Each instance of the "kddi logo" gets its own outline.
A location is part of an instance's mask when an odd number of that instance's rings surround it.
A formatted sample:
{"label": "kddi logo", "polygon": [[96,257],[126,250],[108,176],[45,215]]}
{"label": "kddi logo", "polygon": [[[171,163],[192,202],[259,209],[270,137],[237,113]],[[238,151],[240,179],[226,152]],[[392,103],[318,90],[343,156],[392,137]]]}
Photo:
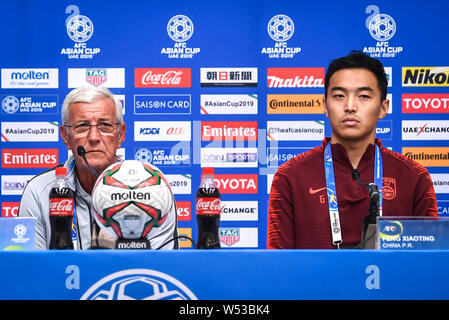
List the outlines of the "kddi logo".
{"label": "kddi logo", "polygon": [[274,47],[266,47],[262,48],[261,53],[268,55],[269,58],[276,59],[280,58],[282,59],[289,58],[293,58],[297,53],[301,52],[301,47],[289,47],[286,42],[293,36],[295,28],[293,21],[289,16],[282,14],[278,14],[280,15],[273,16],[268,23],[267,28],[268,35],[275,41]]}
{"label": "kddi logo", "polygon": [[365,13],[370,14],[365,21],[365,25],[373,39],[377,40],[376,46],[364,47],[363,52],[374,58],[394,58],[398,54],[403,51],[403,47],[396,47],[390,46],[388,41],[392,39],[396,31],[396,22],[390,15],[381,13],[378,7],[374,5],[370,5],[366,8]]}
{"label": "kddi logo", "polygon": [[167,27],[167,32],[169,37],[175,42],[173,47],[161,48],[161,54],[165,54],[168,58],[183,59],[193,58],[196,54],[200,52],[200,48],[196,48],[188,47],[186,42],[192,37],[194,30],[194,25],[191,19],[184,15],[176,15],[171,18],[168,22]]}
{"label": "kddi logo", "polygon": [[92,36],[94,32],[94,26],[91,20],[87,16],[81,15],[78,6],[74,5],[70,5],[66,7],[66,13],[71,15],[66,19],[66,29],[68,37],[74,42],[73,47],[63,48],[61,50],[61,55],[66,55],[70,59],[91,59],[101,52],[100,48],[93,48],[87,47],[86,43]]}

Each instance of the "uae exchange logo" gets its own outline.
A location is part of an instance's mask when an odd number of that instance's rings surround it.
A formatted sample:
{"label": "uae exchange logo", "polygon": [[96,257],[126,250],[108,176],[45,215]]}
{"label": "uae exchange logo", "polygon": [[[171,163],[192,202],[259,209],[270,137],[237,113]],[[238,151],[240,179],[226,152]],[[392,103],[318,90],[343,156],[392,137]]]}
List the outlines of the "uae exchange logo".
{"label": "uae exchange logo", "polygon": [[370,33],[373,38],[378,41],[387,41],[391,39],[394,35],[396,31],[396,24],[394,20],[390,15],[386,14],[378,14],[373,16],[370,21],[368,27]]}
{"label": "uae exchange logo", "polygon": [[176,279],[166,274],[154,270],[144,269],[128,269],[111,274],[98,281],[87,290],[80,299],[83,300],[197,300],[197,297],[182,283]]}
{"label": "uae exchange logo", "polygon": [[190,39],[194,31],[194,27],[193,23],[190,18],[184,15],[177,15],[172,17],[169,21],[167,25],[167,33],[171,39],[177,42],[184,42]]}
{"label": "uae exchange logo", "polygon": [[267,30],[269,35],[274,41],[283,42],[287,41],[293,36],[294,32],[294,24],[292,20],[287,15],[280,14],[271,18],[267,26]]}
{"label": "uae exchange logo", "polygon": [[78,42],[85,42],[90,39],[94,31],[94,27],[92,21],[87,17],[83,15],[75,15],[67,21],[67,34],[73,41]]}

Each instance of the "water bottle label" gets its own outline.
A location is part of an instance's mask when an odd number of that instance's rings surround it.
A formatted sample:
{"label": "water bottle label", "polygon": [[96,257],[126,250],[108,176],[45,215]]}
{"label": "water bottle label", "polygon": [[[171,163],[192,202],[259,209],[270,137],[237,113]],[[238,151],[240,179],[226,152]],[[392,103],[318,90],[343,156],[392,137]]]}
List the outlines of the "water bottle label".
{"label": "water bottle label", "polygon": [[72,216],[73,214],[73,199],[61,198],[51,198],[50,201],[49,212],[50,216]]}
{"label": "water bottle label", "polygon": [[196,214],[199,215],[220,215],[221,211],[221,203],[220,198],[198,198],[196,202]]}

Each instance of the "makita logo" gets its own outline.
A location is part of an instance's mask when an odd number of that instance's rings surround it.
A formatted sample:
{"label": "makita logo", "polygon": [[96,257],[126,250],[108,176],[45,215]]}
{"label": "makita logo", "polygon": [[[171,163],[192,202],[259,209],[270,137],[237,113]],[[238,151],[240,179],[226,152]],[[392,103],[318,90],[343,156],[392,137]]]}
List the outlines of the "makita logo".
{"label": "makita logo", "polygon": [[12,72],[11,75],[11,80],[48,80],[50,76],[48,72],[38,72],[31,70],[30,70],[26,72]]}
{"label": "makita logo", "polygon": [[449,86],[449,67],[403,67],[403,86]]}
{"label": "makita logo", "polygon": [[268,68],[267,73],[267,87],[272,88],[301,88],[320,87],[324,87],[324,68]]}
{"label": "makita logo", "polygon": [[135,190],[127,190],[129,191],[111,193],[111,201],[135,201],[140,200],[138,201],[145,200],[150,200],[150,193],[148,192],[143,192]]}

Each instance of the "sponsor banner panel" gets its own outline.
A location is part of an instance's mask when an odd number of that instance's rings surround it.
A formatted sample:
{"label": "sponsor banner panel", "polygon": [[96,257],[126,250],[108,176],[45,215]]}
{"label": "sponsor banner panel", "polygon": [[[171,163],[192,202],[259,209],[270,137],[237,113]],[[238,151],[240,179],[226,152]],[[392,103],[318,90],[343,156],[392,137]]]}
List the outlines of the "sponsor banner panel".
{"label": "sponsor banner panel", "polygon": [[321,67],[317,68],[267,68],[267,87],[270,88],[324,88],[324,79],[325,73],[324,68]]}
{"label": "sponsor banner panel", "polygon": [[402,120],[402,140],[449,140],[449,120]]}
{"label": "sponsor banner panel", "polygon": [[316,140],[320,141],[324,139],[324,121],[267,121],[267,140],[272,141],[305,141]]}
{"label": "sponsor banner panel", "polygon": [[2,105],[1,110],[1,114],[18,115],[41,114],[58,114],[58,95],[1,95],[1,101]]}
{"label": "sponsor banner panel", "polygon": [[201,94],[201,114],[258,114],[258,98],[257,94]]}
{"label": "sponsor banner panel", "polygon": [[382,140],[391,140],[392,138],[393,123],[392,120],[379,120],[377,123],[376,133],[376,137]]}
{"label": "sponsor banner panel", "polygon": [[221,246],[225,248],[239,248],[248,247],[253,248],[258,247],[258,228],[240,228],[236,227],[234,228],[219,228],[219,234]]}
{"label": "sponsor banner panel", "polygon": [[35,176],[33,175],[2,175],[1,178],[1,194],[4,195],[22,195],[24,189],[29,180],[30,180]]}
{"label": "sponsor banner panel", "polygon": [[59,88],[59,70],[56,68],[46,68],[48,69],[40,68],[37,69],[33,68],[29,68],[13,69],[5,68],[1,70],[1,87],[4,89],[40,89]]}
{"label": "sponsor banner panel", "polygon": [[267,113],[270,114],[323,114],[324,112],[323,102],[324,96],[323,94],[292,94],[290,95],[267,95]]}
{"label": "sponsor banner panel", "polygon": [[[449,200],[438,200],[438,212],[440,216],[449,216]],[[449,183],[449,178],[448,180],[448,185]]]}
{"label": "sponsor banner panel", "polygon": [[19,208],[20,202],[2,202],[1,205],[1,217],[17,217],[18,215]]}
{"label": "sponsor banner panel", "polygon": [[257,148],[201,148],[201,167],[233,167],[237,168],[248,167],[254,167],[254,168],[258,166],[258,152]]}
{"label": "sponsor banner panel", "polygon": [[256,141],[258,136],[258,121],[201,121],[201,141],[221,141],[225,140],[238,141]]}
{"label": "sponsor banner panel", "polygon": [[272,168],[276,168],[291,159],[300,154],[313,148],[314,147],[267,147],[267,167]]}
{"label": "sponsor banner panel", "polygon": [[157,148],[147,148],[144,147],[140,148],[136,148],[134,159],[145,162],[150,163],[158,167],[186,167],[191,165],[190,152],[190,148],[178,148],[180,149],[172,148],[167,148],[163,147]]}
{"label": "sponsor banner panel", "polygon": [[449,94],[431,93],[425,94],[402,94],[402,113],[449,113]]}
{"label": "sponsor banner panel", "polygon": [[181,94],[177,95],[171,94],[166,95],[156,94],[135,94],[134,97],[134,115],[170,115],[191,114],[191,94]]}
{"label": "sponsor banner panel", "polygon": [[91,85],[97,87],[102,86],[110,88],[125,88],[125,68],[68,68],[68,88],[75,88],[87,85]]}
{"label": "sponsor banner panel", "polygon": [[402,67],[402,87],[445,87],[449,86],[449,66],[440,66],[438,67]]}
{"label": "sponsor banner panel", "polygon": [[175,122],[167,121],[134,121],[134,140],[137,141],[191,141],[191,121],[173,121]]}
{"label": "sponsor banner panel", "polygon": [[52,168],[58,165],[58,153],[59,149],[2,149],[2,168]]}
{"label": "sponsor banner panel", "polygon": [[171,189],[174,194],[191,194],[192,192],[191,175],[189,174],[164,174],[165,177],[169,183]]}
{"label": "sponsor banner panel", "polygon": [[[178,228],[178,236],[185,236],[190,238],[191,240],[192,238],[192,228]],[[178,239],[180,249],[181,248],[192,248],[192,242],[188,239],[184,238],[179,238],[181,239]]]}
{"label": "sponsor banner panel", "polygon": [[214,174],[214,180],[222,195],[223,194],[258,194],[258,174]]}
{"label": "sponsor banner panel", "polygon": [[445,167],[449,166],[449,147],[402,147],[402,154],[413,160],[414,160],[426,167]]}
{"label": "sponsor banner panel", "polygon": [[221,203],[222,206],[221,217],[220,216],[221,221],[258,221],[258,201],[226,201],[222,200]]}
{"label": "sponsor banner panel", "polygon": [[59,130],[57,122],[1,122],[1,141],[4,142],[57,142],[59,139]]}
{"label": "sponsor banner panel", "polygon": [[192,202],[190,201],[176,201],[177,211],[177,217],[178,221],[191,221],[192,215]]}
{"label": "sponsor banner panel", "polygon": [[200,68],[200,79],[202,87],[257,87],[258,83],[258,72],[257,68],[251,68]]}
{"label": "sponsor banner panel", "polygon": [[433,182],[434,188],[436,194],[448,194],[449,192],[449,174],[444,173],[440,174],[434,173],[430,173],[431,178]]}
{"label": "sponsor banner panel", "polygon": [[187,88],[191,87],[191,68],[135,68],[135,76],[134,81],[136,89],[137,88]]}

